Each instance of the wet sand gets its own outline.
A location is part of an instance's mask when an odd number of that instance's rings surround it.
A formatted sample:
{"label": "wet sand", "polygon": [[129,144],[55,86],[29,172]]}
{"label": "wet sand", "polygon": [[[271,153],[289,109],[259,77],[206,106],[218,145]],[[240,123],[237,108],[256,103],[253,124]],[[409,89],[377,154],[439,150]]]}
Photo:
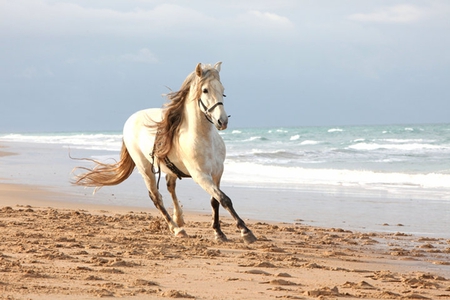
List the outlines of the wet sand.
{"label": "wet sand", "polygon": [[271,223],[248,220],[248,225],[259,239],[252,245],[244,244],[231,218],[222,217],[223,229],[230,241],[226,243],[215,242],[210,224],[210,215],[189,213],[185,216],[188,238],[174,238],[156,210],[85,204],[70,202],[46,200],[59,198],[60,194],[35,186],[6,184],[0,184],[0,240],[0,299],[95,299],[99,297],[113,297],[129,299],[156,299],[179,298],[206,299],[338,299],[351,298],[374,299],[450,299],[450,239],[419,237],[401,233],[363,233],[335,228],[323,228],[307,226],[300,221],[293,223]]}
{"label": "wet sand", "polygon": [[[92,204],[99,195],[91,196],[90,191],[67,193],[68,189],[56,184],[57,180],[67,181],[67,166],[58,167],[42,164],[41,171],[43,178],[37,177],[32,171],[36,166],[25,168],[30,163],[21,158],[43,150],[35,148],[28,154],[0,147],[0,167],[2,171],[0,181],[0,299],[96,299],[100,297],[131,299],[156,299],[179,298],[206,299],[345,299],[350,298],[373,299],[450,299],[450,241],[448,237],[413,235],[402,232],[403,224],[393,223],[386,227],[390,232],[350,230],[336,227],[328,228],[311,226],[299,219],[294,222],[270,222],[253,219],[245,220],[259,240],[251,245],[244,244],[232,219],[222,210],[222,226],[229,239],[227,243],[214,241],[210,211],[185,213],[186,228],[189,238],[176,238],[171,235],[159,214],[154,208]],[[252,194],[245,190],[229,188],[236,198],[262,197],[265,192],[257,189]],[[205,198],[203,194],[189,185],[184,187],[184,192],[192,193],[192,198]],[[46,185],[28,184],[23,182],[38,179]],[[118,198],[108,190],[108,199]],[[90,199],[87,204],[86,197],[97,197]]]}

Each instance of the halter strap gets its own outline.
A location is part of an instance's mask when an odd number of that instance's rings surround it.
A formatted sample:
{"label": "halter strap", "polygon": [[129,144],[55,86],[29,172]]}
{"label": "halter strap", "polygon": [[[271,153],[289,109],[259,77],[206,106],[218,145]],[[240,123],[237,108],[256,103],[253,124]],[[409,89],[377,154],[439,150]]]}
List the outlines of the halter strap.
{"label": "halter strap", "polygon": [[200,106],[203,108],[203,112],[206,118],[210,123],[214,124],[209,113],[213,111],[217,106],[222,105],[222,106],[224,105],[223,102],[218,102],[213,105],[209,108],[204,104],[201,98],[199,98],[198,101],[199,108]]}
{"label": "halter strap", "polygon": [[199,106],[201,105],[204,111],[204,113],[208,112],[209,113],[214,110],[217,106],[222,105],[222,106],[224,105],[223,102],[218,102],[213,105],[209,108],[207,108],[207,107],[203,102],[201,98],[198,99]]}

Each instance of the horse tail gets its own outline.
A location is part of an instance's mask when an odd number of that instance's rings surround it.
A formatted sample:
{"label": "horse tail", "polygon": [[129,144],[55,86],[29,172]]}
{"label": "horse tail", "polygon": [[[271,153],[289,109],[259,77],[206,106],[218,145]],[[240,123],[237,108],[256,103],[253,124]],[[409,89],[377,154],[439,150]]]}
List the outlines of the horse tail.
{"label": "horse tail", "polygon": [[108,164],[97,161],[98,160],[84,158],[80,160],[86,160],[94,162],[95,164],[94,168],[78,167],[73,170],[78,169],[88,171],[86,172],[75,176],[75,180],[72,184],[89,187],[96,187],[96,190],[104,186],[110,186],[119,184],[128,178],[133,172],[135,165],[123,141],[121,150],[120,159],[118,162],[112,164]]}

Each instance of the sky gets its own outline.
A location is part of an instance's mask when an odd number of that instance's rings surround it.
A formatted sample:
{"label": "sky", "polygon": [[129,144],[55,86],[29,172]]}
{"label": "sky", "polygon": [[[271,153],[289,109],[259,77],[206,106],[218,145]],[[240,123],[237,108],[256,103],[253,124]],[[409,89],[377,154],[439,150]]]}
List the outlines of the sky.
{"label": "sky", "polygon": [[178,1],[140,0],[61,0],[0,0],[0,133],[75,131],[119,131],[130,114],[141,109],[161,106],[167,101],[162,95],[168,92],[167,87],[177,90],[199,62],[213,64],[222,60],[221,80],[226,90],[225,107],[230,117],[229,128],[395,124],[450,123],[450,1],[342,0],[232,0],[222,1],[200,0]]}

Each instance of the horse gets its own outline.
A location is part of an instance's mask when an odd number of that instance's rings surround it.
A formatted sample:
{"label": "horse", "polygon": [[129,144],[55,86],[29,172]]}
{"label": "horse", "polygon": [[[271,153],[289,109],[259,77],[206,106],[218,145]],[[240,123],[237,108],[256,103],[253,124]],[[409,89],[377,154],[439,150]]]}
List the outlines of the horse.
{"label": "horse", "polygon": [[[178,237],[189,237],[183,228],[185,224],[182,211],[175,191],[177,179],[190,177],[209,194],[212,208],[212,225],[216,240],[226,242],[227,238],[221,229],[219,218],[220,205],[228,211],[234,219],[245,243],[254,243],[257,239],[236,212],[230,199],[219,187],[224,168],[226,150],[224,142],[218,131],[227,129],[228,117],[224,108],[224,88],[220,80],[221,61],[212,66],[198,63],[193,72],[188,75],[178,91],[167,94],[169,101],[161,108],[151,108],[139,111],[130,116],[124,125],[120,161],[109,164],[91,159],[86,159],[95,163],[94,168],[77,167],[87,172],[75,175],[74,185],[99,188],[105,186],[116,185],[127,179],[136,167],[143,178],[148,190],[149,196],[162,215],[172,233]],[[166,184],[173,201],[173,218],[164,207],[162,196],[159,192],[159,178],[161,171],[166,174]]]}

